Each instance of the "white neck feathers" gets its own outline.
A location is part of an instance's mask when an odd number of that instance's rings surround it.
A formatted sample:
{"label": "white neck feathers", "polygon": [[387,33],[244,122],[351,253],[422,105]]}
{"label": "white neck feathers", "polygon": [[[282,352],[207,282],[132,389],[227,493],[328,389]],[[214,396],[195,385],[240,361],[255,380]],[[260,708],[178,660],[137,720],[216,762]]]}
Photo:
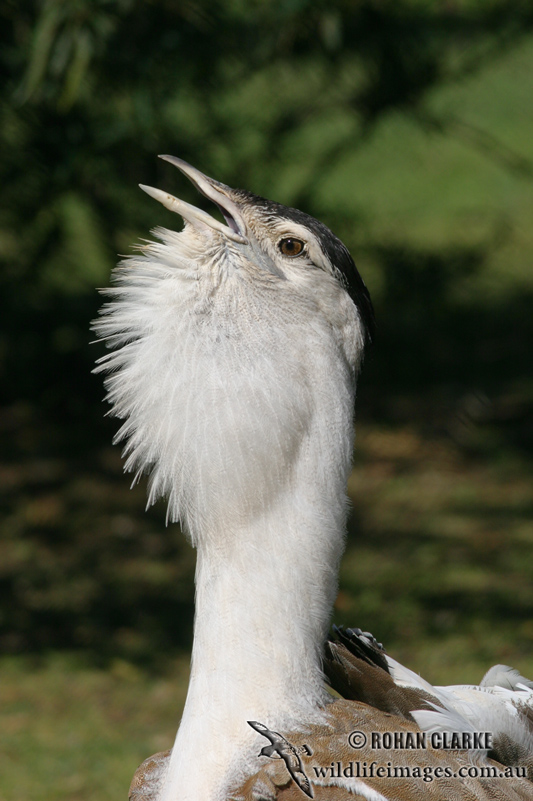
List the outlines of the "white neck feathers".
{"label": "white neck feathers", "polygon": [[[145,256],[129,259],[118,274],[118,284],[96,330],[115,348],[98,369],[109,371],[107,386],[115,415],[125,419],[117,439],[126,439],[127,469],[150,472],[150,503],[162,494],[169,498],[169,519],[180,519],[198,550],[196,611],[191,686],[161,801],[219,801],[229,773],[246,769],[246,760],[239,762],[238,754],[248,754],[257,737],[246,723],[251,718],[274,728],[318,712],[325,700],[319,656],[336,590],[338,565],[343,547],[346,506],[345,489],[351,458],[355,367],[362,338],[355,307],[344,291],[330,280],[318,295],[302,298],[298,287],[275,291],[267,281],[253,282],[222,259],[202,271],[195,267],[194,242],[186,231],[179,235],[163,232],[165,245],[148,245]],[[335,319],[325,317],[324,306],[335,310]]]}

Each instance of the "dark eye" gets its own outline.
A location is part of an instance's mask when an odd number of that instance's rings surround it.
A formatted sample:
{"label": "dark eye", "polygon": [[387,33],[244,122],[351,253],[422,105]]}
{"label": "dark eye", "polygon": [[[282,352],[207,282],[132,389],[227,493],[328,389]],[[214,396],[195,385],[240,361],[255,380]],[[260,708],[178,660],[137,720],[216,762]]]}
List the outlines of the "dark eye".
{"label": "dark eye", "polygon": [[294,257],[299,255],[303,252],[305,245],[303,241],[293,237],[289,237],[281,240],[278,244],[279,249],[285,256]]}

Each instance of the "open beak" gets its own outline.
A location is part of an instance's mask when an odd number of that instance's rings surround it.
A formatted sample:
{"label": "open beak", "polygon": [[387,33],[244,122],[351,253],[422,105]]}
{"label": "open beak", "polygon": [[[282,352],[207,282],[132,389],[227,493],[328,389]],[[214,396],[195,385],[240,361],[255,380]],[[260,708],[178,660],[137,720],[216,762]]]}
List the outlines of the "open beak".
{"label": "open beak", "polygon": [[219,221],[206,212],[161,190],[140,184],[140,188],[167,208],[172,211],[179,214],[183,219],[196,227],[206,226],[223,234],[226,238],[241,244],[248,244],[248,240],[244,234],[245,230],[245,225],[238,206],[228,195],[229,187],[208,177],[186,162],[178,158],[162,154],[161,158],[175,166],[188,177],[200,193],[215,203],[225,218],[226,224]]}

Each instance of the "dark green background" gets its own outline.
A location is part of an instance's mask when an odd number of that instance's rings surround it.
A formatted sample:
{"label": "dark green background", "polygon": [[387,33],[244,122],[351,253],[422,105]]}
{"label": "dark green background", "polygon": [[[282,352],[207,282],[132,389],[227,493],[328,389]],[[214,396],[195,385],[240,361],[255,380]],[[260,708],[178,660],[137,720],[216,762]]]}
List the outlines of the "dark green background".
{"label": "dark green background", "polygon": [[[2,193],[0,228],[2,514],[0,546],[0,647],[9,652],[75,648],[105,662],[112,655],[151,663],[190,643],[194,557],[176,527],[164,528],[164,505],[144,514],[144,486],[130,492],[111,440],[117,423],[103,417],[101,378],[90,375],[101,346],[90,345],[89,324],[101,302],[94,287],[106,285],[116,257],[156,225],[177,226],[179,221],[137,189],[139,182],[164,188],[194,203],[204,202],[175,170],[155,157],[160,153],[175,154],[222,181],[303,209],[327,223],[347,243],[374,296],[378,335],[364,367],[358,402],[360,445],[350,489],[354,504],[337,619],[373,630],[377,637],[409,653],[409,644],[468,633],[456,659],[469,647],[490,661],[506,652],[531,657],[533,632],[531,473],[533,383],[531,379],[533,212],[533,11],[530,3],[464,0],[441,2],[405,0],[255,2],[80,0],[33,3],[4,0],[0,6],[0,170]],[[443,476],[455,475],[452,493]]]}

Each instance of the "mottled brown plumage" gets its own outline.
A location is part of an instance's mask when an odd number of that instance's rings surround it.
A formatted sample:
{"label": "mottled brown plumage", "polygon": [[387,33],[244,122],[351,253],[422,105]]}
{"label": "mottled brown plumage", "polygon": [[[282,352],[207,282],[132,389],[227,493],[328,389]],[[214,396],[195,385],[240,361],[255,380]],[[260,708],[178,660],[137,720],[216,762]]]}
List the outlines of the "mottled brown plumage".
{"label": "mottled brown plumage", "polygon": [[[473,751],[433,748],[428,737],[423,747],[384,748],[382,734],[399,733],[405,745],[416,745],[424,735],[410,713],[422,709],[432,710],[440,703],[438,689],[432,694],[424,689],[399,686],[391,676],[384,650],[370,634],[355,630],[335,629],[335,636],[326,643],[324,664],[328,683],[345,698],[331,703],[327,708],[327,721],[323,724],[303,725],[297,730],[283,732],[282,737],[298,751],[301,769],[311,782],[313,796],[316,801],[380,800],[393,801],[513,801],[533,799],[533,756],[525,746],[505,734],[496,734],[493,749],[485,756]],[[266,759],[261,769],[228,794],[228,801],[302,801],[304,796],[281,760]],[[137,771],[130,792],[130,801],[155,801],[169,756],[168,751],[148,759]],[[352,732],[363,734],[367,741],[359,748],[353,747]],[[527,725],[532,719],[531,708],[523,705],[520,711]],[[379,768],[386,772],[383,776],[370,775]],[[361,784],[359,793],[357,781],[359,776]],[[504,775],[507,768],[513,775]],[[378,734],[376,744],[371,738]]]}
{"label": "mottled brown plumage", "polygon": [[[415,750],[393,750],[374,749],[369,745],[357,750],[349,746],[348,737],[356,729],[366,734],[370,741],[372,732],[412,732],[415,736],[420,730],[416,725],[401,717],[382,712],[362,703],[338,699],[328,707],[327,725],[303,725],[301,730],[281,733],[293,745],[311,744],[313,756],[302,756],[303,767],[312,781],[315,801],[362,801],[370,798],[394,801],[530,801],[533,797],[533,785],[527,780],[520,778],[488,778],[458,777],[459,771],[480,770],[481,762],[469,759],[468,752],[435,750],[430,748]],[[228,801],[301,801],[306,797],[291,779],[282,761],[265,759],[264,767],[228,795]],[[375,777],[360,779],[364,783],[359,794],[355,780],[333,777],[317,778],[315,768],[337,768],[339,761],[345,770],[351,765],[355,774],[359,763],[361,773],[365,764],[368,773],[373,762],[386,769],[407,768],[412,772],[433,773],[438,769],[452,771],[452,777],[433,778],[429,781],[422,778]],[[168,752],[148,759],[138,770],[130,791],[130,801],[157,801],[157,784],[153,776],[153,763],[163,772]],[[504,770],[502,765],[492,760],[485,760],[482,766],[500,772]]]}

